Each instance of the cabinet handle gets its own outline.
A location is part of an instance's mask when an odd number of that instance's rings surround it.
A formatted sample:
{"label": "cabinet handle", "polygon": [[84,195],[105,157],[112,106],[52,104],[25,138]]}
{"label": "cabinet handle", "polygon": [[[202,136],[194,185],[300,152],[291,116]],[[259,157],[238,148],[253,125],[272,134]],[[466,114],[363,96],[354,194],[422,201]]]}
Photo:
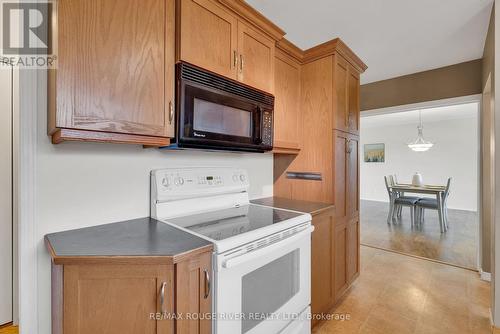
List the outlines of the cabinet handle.
{"label": "cabinet handle", "polygon": [[174,116],[174,106],[171,100],[169,103],[169,124],[173,124],[172,123]]}
{"label": "cabinet handle", "polygon": [[243,73],[244,67],[244,56],[242,55],[240,55],[240,73]]}
{"label": "cabinet handle", "polygon": [[211,288],[210,278],[208,270],[205,269],[204,272],[205,277],[204,295],[204,299],[206,299],[208,298],[210,294]]}
{"label": "cabinet handle", "polygon": [[238,59],[237,52],[235,49],[233,52],[233,64],[234,68],[237,68],[238,64]]}
{"label": "cabinet handle", "polygon": [[166,314],[165,298],[165,294],[166,282],[162,282],[160,293],[160,312],[164,314],[165,312]]}
{"label": "cabinet handle", "polygon": [[346,153],[349,154],[352,152],[351,146],[350,143],[351,145],[351,140],[347,140],[346,149]]}

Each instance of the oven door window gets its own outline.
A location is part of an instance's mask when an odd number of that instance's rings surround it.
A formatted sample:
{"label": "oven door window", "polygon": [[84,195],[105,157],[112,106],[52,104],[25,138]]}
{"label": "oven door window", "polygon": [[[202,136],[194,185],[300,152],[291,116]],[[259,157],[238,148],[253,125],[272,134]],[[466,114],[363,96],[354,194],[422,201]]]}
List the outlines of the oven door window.
{"label": "oven door window", "polygon": [[298,249],[277,259],[258,269],[243,276],[242,281],[242,311],[244,318],[242,321],[242,333],[246,333],[266,319],[261,314],[270,314],[274,313],[294,297],[300,291],[300,250]]}
{"label": "oven door window", "polygon": [[251,138],[252,134],[252,113],[245,110],[218,104],[196,98],[194,98],[193,113],[193,130],[214,133],[226,135]]}

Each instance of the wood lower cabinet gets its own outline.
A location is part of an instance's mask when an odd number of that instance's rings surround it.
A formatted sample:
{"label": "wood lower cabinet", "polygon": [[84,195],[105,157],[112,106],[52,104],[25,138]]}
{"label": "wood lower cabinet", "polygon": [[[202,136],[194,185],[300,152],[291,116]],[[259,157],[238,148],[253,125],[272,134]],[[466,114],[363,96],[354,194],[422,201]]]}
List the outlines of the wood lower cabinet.
{"label": "wood lower cabinet", "polygon": [[175,9],[174,0],[59,0],[57,4],[57,28],[54,32],[58,47],[57,69],[49,71],[49,133],[54,143],[70,140],[99,141],[153,145],[166,145],[174,134],[173,112],[175,45]]}
{"label": "wood lower cabinet", "polygon": [[[315,229],[312,235],[311,264],[311,306],[313,314],[317,314],[328,313],[335,302],[335,257],[335,240],[334,209],[330,209],[313,216],[312,223]],[[319,320],[315,317],[312,322],[313,327]]]}
{"label": "wood lower cabinet", "polygon": [[211,320],[191,320],[185,316],[199,314],[201,317],[191,316],[195,318],[203,319],[203,315],[211,313],[211,252],[206,252],[174,264],[157,264],[154,259],[144,258],[144,264],[138,264],[141,260],[130,263],[116,263],[111,257],[108,263],[102,259],[97,263],[52,265],[52,334],[85,334],[89,333],[128,334],[142,333],[147,334],[211,334]]}
{"label": "wood lower cabinet", "polygon": [[277,49],[275,60],[275,97],[274,120],[274,153],[298,154],[300,150],[302,138],[301,134],[300,93],[301,66],[297,61],[283,51]]}
{"label": "wood lower cabinet", "polygon": [[187,319],[177,322],[176,330],[176,334],[210,334],[212,324],[210,318],[206,316],[210,314],[212,298],[211,297],[213,285],[211,279],[211,253],[206,253],[190,260],[181,262],[176,265],[176,312],[179,314],[185,314],[192,313],[204,315],[198,319]]}
{"label": "wood lower cabinet", "polygon": [[[252,24],[249,19],[255,19],[261,23],[266,20],[243,2],[206,0],[177,0],[177,60],[191,63],[213,72],[241,82],[250,86],[270,93],[274,93],[274,60],[276,35],[264,33],[264,24]],[[265,25],[280,36],[281,32],[268,21]]]}
{"label": "wood lower cabinet", "polygon": [[53,318],[61,315],[60,322],[53,322],[53,333],[68,333],[75,334],[98,333],[148,333],[153,334],[174,333],[174,325],[173,320],[155,320],[156,314],[161,312],[172,313],[174,309],[173,297],[174,289],[174,269],[172,265],[100,265],[91,264],[87,265],[69,265],[59,266],[53,265],[53,308],[55,303],[61,310],[53,310]]}

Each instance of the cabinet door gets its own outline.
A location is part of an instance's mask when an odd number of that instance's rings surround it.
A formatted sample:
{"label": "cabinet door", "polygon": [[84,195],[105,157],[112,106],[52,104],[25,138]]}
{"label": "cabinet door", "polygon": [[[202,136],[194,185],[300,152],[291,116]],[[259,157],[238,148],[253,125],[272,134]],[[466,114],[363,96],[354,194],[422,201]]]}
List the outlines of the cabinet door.
{"label": "cabinet door", "polygon": [[359,216],[359,139],[357,136],[349,135],[346,143],[347,147],[346,152],[347,152],[346,159],[346,169],[347,181],[345,189],[346,193],[345,195],[346,201],[346,214],[349,219]]}
{"label": "cabinet door", "polygon": [[54,122],[55,127],[77,130],[90,130],[99,133],[110,133],[164,137],[172,134],[168,115],[169,103],[173,94],[173,71],[165,66],[171,66],[175,44],[174,37],[174,0],[122,0],[118,1],[98,0],[60,0],[58,4],[58,66],[55,78],[55,85],[56,96]]}
{"label": "cabinet door", "polygon": [[359,135],[360,111],[360,83],[359,74],[353,67],[349,65],[348,78],[348,85],[347,83],[348,91],[348,131],[353,134]]}
{"label": "cabinet door", "polygon": [[334,119],[334,128],[340,130],[344,131],[348,131],[348,127],[349,113],[348,87],[349,67],[347,62],[343,58],[338,55],[335,56],[334,79],[334,103],[333,107],[334,113],[333,117]]}
{"label": "cabinet door", "polygon": [[348,239],[348,231],[346,222],[342,220],[335,221],[335,234],[334,243],[335,247],[334,258],[334,292],[336,301],[340,299],[348,287],[348,270],[347,265],[348,261],[347,257],[349,240]]}
{"label": "cabinet door", "polygon": [[[333,211],[328,211],[313,217],[312,223],[316,229],[312,235],[312,251],[311,276],[312,282],[311,286],[312,290],[311,302],[312,314],[319,314],[328,312],[333,304],[334,300],[334,256],[335,252],[334,247],[334,232]],[[314,319],[313,326],[319,320]]]}
{"label": "cabinet door", "polygon": [[97,333],[122,334],[134,334],[138,333],[153,334],[164,334],[173,333],[173,320],[155,320],[156,314],[161,312],[172,313],[174,300],[173,267],[169,265],[128,265],[64,265],[63,301],[64,305],[64,333],[79,334]]}
{"label": "cabinet door", "polygon": [[349,177],[347,161],[347,153],[349,149],[348,140],[348,135],[344,132],[336,130],[334,134],[334,201],[336,208],[336,218],[341,218],[346,219],[348,215],[348,206],[350,205],[348,202],[348,191],[349,183],[348,177]]}
{"label": "cabinet door", "polygon": [[211,0],[178,0],[178,5],[180,8],[180,16],[178,24],[179,29],[178,56],[182,60],[227,77],[236,79],[237,53],[237,20],[233,15],[226,11]]}
{"label": "cabinet door", "polygon": [[300,65],[288,56],[280,51],[277,50],[275,60],[275,97],[274,120],[274,151],[286,153],[286,151],[299,153],[301,136],[299,132],[300,128]]}
{"label": "cabinet door", "polygon": [[351,284],[357,277],[359,273],[359,269],[360,253],[359,254],[360,242],[359,218],[354,218],[348,223],[347,230],[347,279],[348,283]]}
{"label": "cabinet door", "polygon": [[212,253],[210,251],[199,256],[176,264],[176,309],[178,314],[199,314],[201,317],[190,319],[181,319],[177,321],[176,330],[176,334],[211,334],[211,321],[206,315],[211,314],[211,309],[213,286],[211,260]]}
{"label": "cabinet door", "polygon": [[240,21],[238,23],[238,48],[240,56],[238,74],[238,80],[250,86],[270,93],[274,93],[274,74],[275,52],[275,42],[269,38]]}

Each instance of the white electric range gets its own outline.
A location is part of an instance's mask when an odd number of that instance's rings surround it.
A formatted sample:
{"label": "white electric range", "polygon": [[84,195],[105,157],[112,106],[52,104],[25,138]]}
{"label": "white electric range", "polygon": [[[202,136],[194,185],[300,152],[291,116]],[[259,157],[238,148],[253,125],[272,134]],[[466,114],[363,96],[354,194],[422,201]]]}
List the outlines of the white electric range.
{"label": "white electric range", "polygon": [[310,214],[250,204],[248,193],[249,184],[247,171],[240,169],[217,167],[213,168],[190,168],[154,170],[151,174],[151,217],[210,241],[214,244],[213,267],[213,311],[218,316],[213,322],[213,334],[310,334],[310,315],[311,235],[313,228]]}

